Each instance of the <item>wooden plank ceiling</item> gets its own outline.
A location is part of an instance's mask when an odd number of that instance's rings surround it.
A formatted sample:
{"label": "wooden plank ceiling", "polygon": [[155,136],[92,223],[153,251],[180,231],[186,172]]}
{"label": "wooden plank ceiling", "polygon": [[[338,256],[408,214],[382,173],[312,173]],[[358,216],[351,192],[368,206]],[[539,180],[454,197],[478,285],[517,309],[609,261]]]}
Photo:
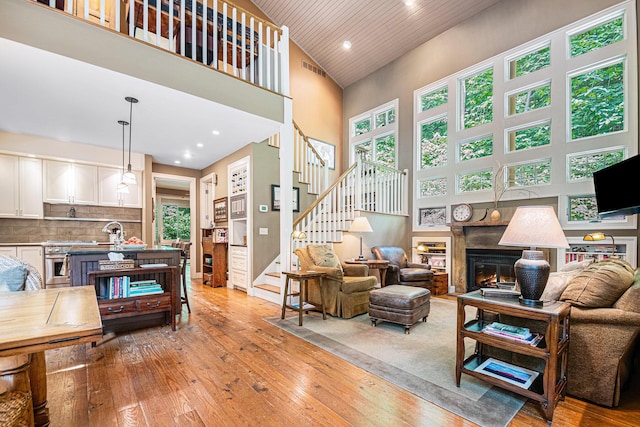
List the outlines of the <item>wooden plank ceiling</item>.
{"label": "wooden plank ceiling", "polygon": [[[286,25],[290,30],[290,38],[312,58],[343,88],[348,86],[441,33],[500,1],[496,0],[414,0],[413,5],[407,6],[402,0],[252,0],[277,26]],[[341,45],[347,39],[353,44],[348,52]]]}

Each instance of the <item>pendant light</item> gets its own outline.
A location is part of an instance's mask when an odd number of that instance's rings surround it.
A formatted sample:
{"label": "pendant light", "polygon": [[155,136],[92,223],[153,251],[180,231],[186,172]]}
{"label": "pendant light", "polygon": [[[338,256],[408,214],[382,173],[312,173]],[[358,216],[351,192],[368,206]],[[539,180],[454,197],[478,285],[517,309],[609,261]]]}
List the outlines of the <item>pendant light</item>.
{"label": "pendant light", "polygon": [[119,119],[118,123],[123,126],[122,127],[122,170],[123,174],[121,176],[121,180],[116,188],[116,193],[129,193],[128,185],[125,181],[124,176],[125,152],[125,126],[129,125],[129,122],[124,121]]}
{"label": "pendant light", "polygon": [[132,107],[134,103],[138,103],[138,99],[131,97],[125,97],[125,100],[130,103],[130,118],[129,122],[130,126],[129,131],[129,139],[128,158],[128,162],[127,171],[123,175],[123,181],[128,184],[136,184],[136,175],[132,172],[131,159],[131,143],[132,121]]}

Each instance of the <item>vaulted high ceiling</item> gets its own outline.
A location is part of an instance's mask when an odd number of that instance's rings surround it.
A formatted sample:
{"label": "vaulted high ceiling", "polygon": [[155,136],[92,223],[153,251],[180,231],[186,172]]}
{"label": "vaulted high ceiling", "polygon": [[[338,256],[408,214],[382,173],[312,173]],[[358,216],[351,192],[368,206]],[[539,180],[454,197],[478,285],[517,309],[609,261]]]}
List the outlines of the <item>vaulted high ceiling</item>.
{"label": "vaulted high ceiling", "polygon": [[[407,6],[407,0],[252,0],[275,24],[289,26],[291,39],[319,64],[340,86],[344,88],[452,27],[500,1],[496,0],[412,0],[413,5]],[[342,43],[348,39],[352,45],[350,50],[343,49]]]}

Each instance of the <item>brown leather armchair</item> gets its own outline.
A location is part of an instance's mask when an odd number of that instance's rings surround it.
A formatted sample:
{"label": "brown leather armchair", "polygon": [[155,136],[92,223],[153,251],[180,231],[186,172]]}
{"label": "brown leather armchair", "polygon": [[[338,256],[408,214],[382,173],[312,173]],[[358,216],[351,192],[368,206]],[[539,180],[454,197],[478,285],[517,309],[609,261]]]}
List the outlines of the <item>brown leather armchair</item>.
{"label": "brown leather armchair", "polygon": [[388,260],[390,263],[386,275],[386,285],[398,284],[403,285],[426,288],[431,291],[433,288],[433,278],[434,274],[429,264],[421,264],[409,262],[406,253],[402,248],[393,246],[375,246],[370,249],[377,260]]}
{"label": "brown leather armchair", "polygon": [[[376,285],[377,279],[369,274],[368,266],[360,264],[344,264],[340,262],[332,249],[327,246],[318,246],[310,245],[304,248],[296,248],[295,253],[299,259],[302,270],[320,271],[327,274],[323,279],[325,309],[327,314],[344,318],[350,318],[368,312],[369,304],[369,293]],[[309,293],[308,300],[313,304],[321,304],[318,281],[314,279],[309,281]],[[322,252],[325,256],[319,256]]]}

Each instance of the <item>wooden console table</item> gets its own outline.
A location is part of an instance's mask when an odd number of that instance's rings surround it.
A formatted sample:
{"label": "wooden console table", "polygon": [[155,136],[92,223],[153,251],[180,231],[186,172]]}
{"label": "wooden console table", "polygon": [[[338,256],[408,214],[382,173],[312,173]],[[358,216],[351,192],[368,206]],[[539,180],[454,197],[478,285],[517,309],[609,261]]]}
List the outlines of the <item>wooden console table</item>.
{"label": "wooden console table", "polygon": [[[567,303],[561,302],[545,303],[541,309],[521,305],[517,298],[492,298],[482,296],[480,290],[458,296],[456,367],[456,384],[459,388],[462,373],[473,376],[510,391],[540,402],[548,421],[551,422],[556,404],[565,396],[567,379],[567,357],[569,341],[569,322],[571,306]],[[543,362],[544,367],[528,389],[475,370],[490,358],[483,351],[484,345],[539,359]],[[485,317],[485,312],[542,322],[546,329],[535,332],[544,334],[544,339],[535,346],[482,332],[490,322]],[[465,359],[465,337],[476,341],[476,349],[474,354]],[[469,321],[465,319],[465,306],[477,307],[478,311],[477,317]]]}
{"label": "wooden console table", "polygon": [[91,286],[76,287],[44,289],[36,291],[12,292],[0,292],[0,356],[8,356],[26,354],[32,354],[29,372],[34,412],[35,426],[49,426],[49,412],[47,406],[47,392],[45,350],[91,342],[99,342],[102,338],[102,326],[95,291]]}

